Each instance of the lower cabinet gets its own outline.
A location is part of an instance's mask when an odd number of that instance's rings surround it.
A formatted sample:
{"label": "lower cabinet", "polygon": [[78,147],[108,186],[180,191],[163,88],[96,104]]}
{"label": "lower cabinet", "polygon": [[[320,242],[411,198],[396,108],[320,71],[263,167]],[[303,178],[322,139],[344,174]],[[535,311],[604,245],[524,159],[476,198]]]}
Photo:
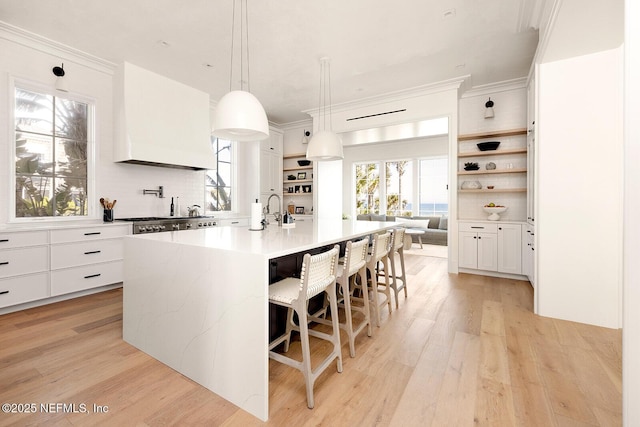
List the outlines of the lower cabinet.
{"label": "lower cabinet", "polygon": [[8,307],[70,293],[122,282],[123,278],[123,236],[130,233],[130,224],[114,224],[88,227],[65,227],[27,231],[16,231],[0,232],[0,308]]}
{"label": "lower cabinet", "polygon": [[38,231],[27,231],[5,232],[0,233],[0,308],[8,307],[14,305],[49,297],[49,236],[47,231]]}
{"label": "lower cabinet", "polygon": [[51,295],[55,296],[120,282],[123,280],[123,238],[129,231],[129,225],[122,226],[82,228],[67,230],[51,230]]}
{"label": "lower cabinet", "polygon": [[459,268],[479,270],[512,274],[522,274],[521,224],[494,222],[468,222],[460,221],[459,226]]}
{"label": "lower cabinet", "polygon": [[533,225],[527,224],[523,226],[522,233],[522,274],[528,278],[534,289],[536,285],[535,276],[535,242],[534,244],[535,228]]}

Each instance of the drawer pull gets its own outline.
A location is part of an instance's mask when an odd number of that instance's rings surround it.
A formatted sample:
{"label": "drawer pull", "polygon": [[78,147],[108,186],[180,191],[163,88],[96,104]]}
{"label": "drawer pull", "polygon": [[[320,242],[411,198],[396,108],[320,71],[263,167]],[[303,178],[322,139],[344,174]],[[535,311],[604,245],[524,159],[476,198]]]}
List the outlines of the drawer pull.
{"label": "drawer pull", "polygon": [[9,292],[9,290],[4,290],[6,291],[0,291],[0,295],[8,294]]}
{"label": "drawer pull", "polygon": [[94,250],[96,251],[92,251],[84,252],[85,255],[92,254],[96,254],[102,252],[99,250]]}
{"label": "drawer pull", "polygon": [[95,235],[99,235],[102,233],[100,232],[90,232],[88,233],[84,233],[85,236]]}
{"label": "drawer pull", "polygon": [[86,276],[83,277],[86,279],[93,278],[101,276],[101,274],[99,273],[95,274]]}
{"label": "drawer pull", "polygon": [[0,239],[0,242],[9,242],[9,239]]}
{"label": "drawer pull", "polygon": [[472,229],[484,229],[484,226],[471,226]]}
{"label": "drawer pull", "polygon": [[5,262],[0,262],[0,265],[7,265],[10,263],[7,261]]}
{"label": "drawer pull", "polygon": [[231,224],[237,224],[240,222],[238,221],[232,221]]}

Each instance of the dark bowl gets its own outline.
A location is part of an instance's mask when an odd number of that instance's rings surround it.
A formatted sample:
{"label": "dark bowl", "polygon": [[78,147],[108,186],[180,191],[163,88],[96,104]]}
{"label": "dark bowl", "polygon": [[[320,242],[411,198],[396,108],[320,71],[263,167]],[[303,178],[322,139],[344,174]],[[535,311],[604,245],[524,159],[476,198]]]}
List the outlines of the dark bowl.
{"label": "dark bowl", "polygon": [[487,142],[477,143],[477,147],[478,147],[480,151],[485,151],[496,150],[500,144],[500,141],[489,141],[491,142]]}
{"label": "dark bowl", "polygon": [[310,165],[311,161],[307,160],[299,160],[296,162],[300,165],[298,166],[306,166]]}

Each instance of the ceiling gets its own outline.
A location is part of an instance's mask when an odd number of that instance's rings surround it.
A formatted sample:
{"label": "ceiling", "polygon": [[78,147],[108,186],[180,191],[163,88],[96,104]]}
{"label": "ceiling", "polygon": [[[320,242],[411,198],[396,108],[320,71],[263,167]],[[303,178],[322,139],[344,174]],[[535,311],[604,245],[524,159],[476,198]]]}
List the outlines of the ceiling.
{"label": "ceiling", "polygon": [[[467,75],[466,87],[479,86],[527,76],[538,42],[538,21],[544,0],[407,0],[399,2],[384,0],[248,0],[248,9],[250,90],[262,102],[270,121],[281,125],[310,118],[301,111],[318,108],[320,81],[320,57],[330,57],[332,103],[338,104],[438,82]],[[213,100],[220,99],[230,88],[232,14],[233,0],[110,0],[1,0],[0,5],[0,20],[114,63],[127,61],[210,93]],[[234,68],[232,89],[240,88],[239,65]],[[235,64],[239,64],[239,50],[236,42]]]}

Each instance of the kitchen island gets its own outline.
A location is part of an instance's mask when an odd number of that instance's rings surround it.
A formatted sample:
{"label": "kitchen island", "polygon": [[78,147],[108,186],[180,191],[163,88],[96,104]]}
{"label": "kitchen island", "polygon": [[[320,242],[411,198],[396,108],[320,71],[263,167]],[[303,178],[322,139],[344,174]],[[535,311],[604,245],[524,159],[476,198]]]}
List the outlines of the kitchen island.
{"label": "kitchen island", "polygon": [[252,231],[244,227],[216,227],[205,229],[129,236],[125,237],[124,268],[123,331],[124,340],[262,420],[268,420],[268,336],[269,331],[268,306],[269,265],[270,260],[335,244],[393,227],[396,223],[347,220],[300,221],[295,228],[283,228],[272,224],[262,231]]}

